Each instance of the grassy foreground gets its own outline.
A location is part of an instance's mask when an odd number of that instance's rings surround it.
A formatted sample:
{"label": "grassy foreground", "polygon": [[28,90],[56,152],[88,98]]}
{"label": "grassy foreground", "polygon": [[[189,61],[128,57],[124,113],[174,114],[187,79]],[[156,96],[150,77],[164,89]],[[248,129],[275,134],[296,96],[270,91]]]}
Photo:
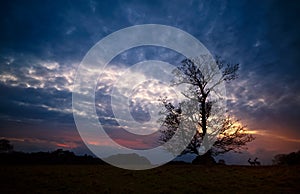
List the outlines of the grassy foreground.
{"label": "grassy foreground", "polygon": [[142,171],[132,171],[120,169],[106,165],[41,165],[39,166],[5,165],[0,167],[1,176],[0,185],[1,193],[248,193],[252,192],[261,193],[299,193],[300,189],[300,166],[290,167],[285,166],[279,167],[273,166],[257,167],[235,166],[213,166],[209,167],[193,165],[167,165],[154,169]]}

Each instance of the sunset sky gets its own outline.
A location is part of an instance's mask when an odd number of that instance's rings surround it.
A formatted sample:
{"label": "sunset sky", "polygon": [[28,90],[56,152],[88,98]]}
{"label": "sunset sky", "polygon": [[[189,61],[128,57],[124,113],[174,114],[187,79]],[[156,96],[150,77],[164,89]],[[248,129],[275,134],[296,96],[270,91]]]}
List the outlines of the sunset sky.
{"label": "sunset sky", "polygon": [[[38,151],[49,151],[59,148],[69,149],[78,154],[91,153],[82,141],[74,123],[72,108],[72,90],[77,69],[81,61],[90,48],[107,35],[126,27],[141,24],[162,24],[176,27],[189,33],[198,39],[214,55],[218,55],[227,61],[240,64],[239,78],[227,85],[227,105],[232,115],[241,121],[257,139],[249,144],[249,149],[242,154],[227,154],[223,156],[228,163],[237,164],[246,164],[248,157],[258,157],[265,164],[270,164],[274,155],[300,150],[300,27],[299,23],[300,13],[300,3],[296,1],[221,1],[199,1],[195,0],[169,1],[152,0],[148,1],[70,1],[23,1],[1,1],[0,6],[0,137],[11,141],[16,150],[29,152]],[[129,146],[138,144],[142,147],[146,144],[144,140],[118,139],[125,135],[117,132],[110,106],[110,94],[114,84],[127,67],[145,60],[160,60],[178,64],[183,57],[174,52],[164,48],[143,47],[131,49],[117,56],[103,74],[96,91],[97,114],[102,124],[106,125],[116,139]],[[136,98],[153,98],[157,91],[154,83],[151,91],[139,96],[144,90],[137,88]],[[141,118],[137,109],[137,119],[147,120],[147,110]]]}

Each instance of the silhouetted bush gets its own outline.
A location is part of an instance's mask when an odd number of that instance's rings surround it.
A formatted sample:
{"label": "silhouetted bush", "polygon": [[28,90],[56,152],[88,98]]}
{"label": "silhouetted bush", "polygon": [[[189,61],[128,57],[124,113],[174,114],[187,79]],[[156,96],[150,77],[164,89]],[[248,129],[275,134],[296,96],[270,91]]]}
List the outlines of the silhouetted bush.
{"label": "silhouetted bush", "polygon": [[296,152],[294,152],[287,154],[279,154],[274,157],[273,162],[274,165],[300,165],[300,151]]}
{"label": "silhouetted bush", "polygon": [[0,142],[0,153],[8,153],[13,151],[13,147],[10,143],[10,141],[5,139],[1,139]]}
{"label": "silhouetted bush", "polygon": [[215,159],[212,156],[211,152],[208,152],[202,155],[197,156],[192,162],[192,164],[208,165],[215,165],[216,163]]}

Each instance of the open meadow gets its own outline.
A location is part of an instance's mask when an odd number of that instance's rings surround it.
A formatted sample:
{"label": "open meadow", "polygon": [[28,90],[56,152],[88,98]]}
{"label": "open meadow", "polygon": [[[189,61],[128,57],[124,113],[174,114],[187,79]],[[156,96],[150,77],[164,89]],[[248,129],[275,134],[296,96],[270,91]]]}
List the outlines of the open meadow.
{"label": "open meadow", "polygon": [[300,166],[263,166],[259,167],[241,166],[213,166],[187,165],[166,165],[155,169],[140,171],[132,171],[120,169],[107,165],[3,165],[0,167],[1,177],[0,183],[1,193],[254,193],[299,193],[300,189]]}

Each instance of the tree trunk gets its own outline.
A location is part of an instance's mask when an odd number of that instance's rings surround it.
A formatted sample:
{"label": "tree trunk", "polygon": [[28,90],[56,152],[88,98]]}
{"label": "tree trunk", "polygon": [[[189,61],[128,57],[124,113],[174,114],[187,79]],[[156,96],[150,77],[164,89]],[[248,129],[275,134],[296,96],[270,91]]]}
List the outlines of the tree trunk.
{"label": "tree trunk", "polygon": [[216,163],[215,159],[212,157],[212,153],[210,150],[208,151],[204,154],[202,155],[198,155],[192,162],[192,164],[209,165],[215,165]]}
{"label": "tree trunk", "polygon": [[204,94],[203,100],[201,102],[201,116],[202,120],[201,118],[202,132],[202,145],[204,146],[205,150],[205,152],[208,151],[208,139],[206,135],[207,133],[207,121],[206,114],[207,116],[206,107],[206,97]]}

